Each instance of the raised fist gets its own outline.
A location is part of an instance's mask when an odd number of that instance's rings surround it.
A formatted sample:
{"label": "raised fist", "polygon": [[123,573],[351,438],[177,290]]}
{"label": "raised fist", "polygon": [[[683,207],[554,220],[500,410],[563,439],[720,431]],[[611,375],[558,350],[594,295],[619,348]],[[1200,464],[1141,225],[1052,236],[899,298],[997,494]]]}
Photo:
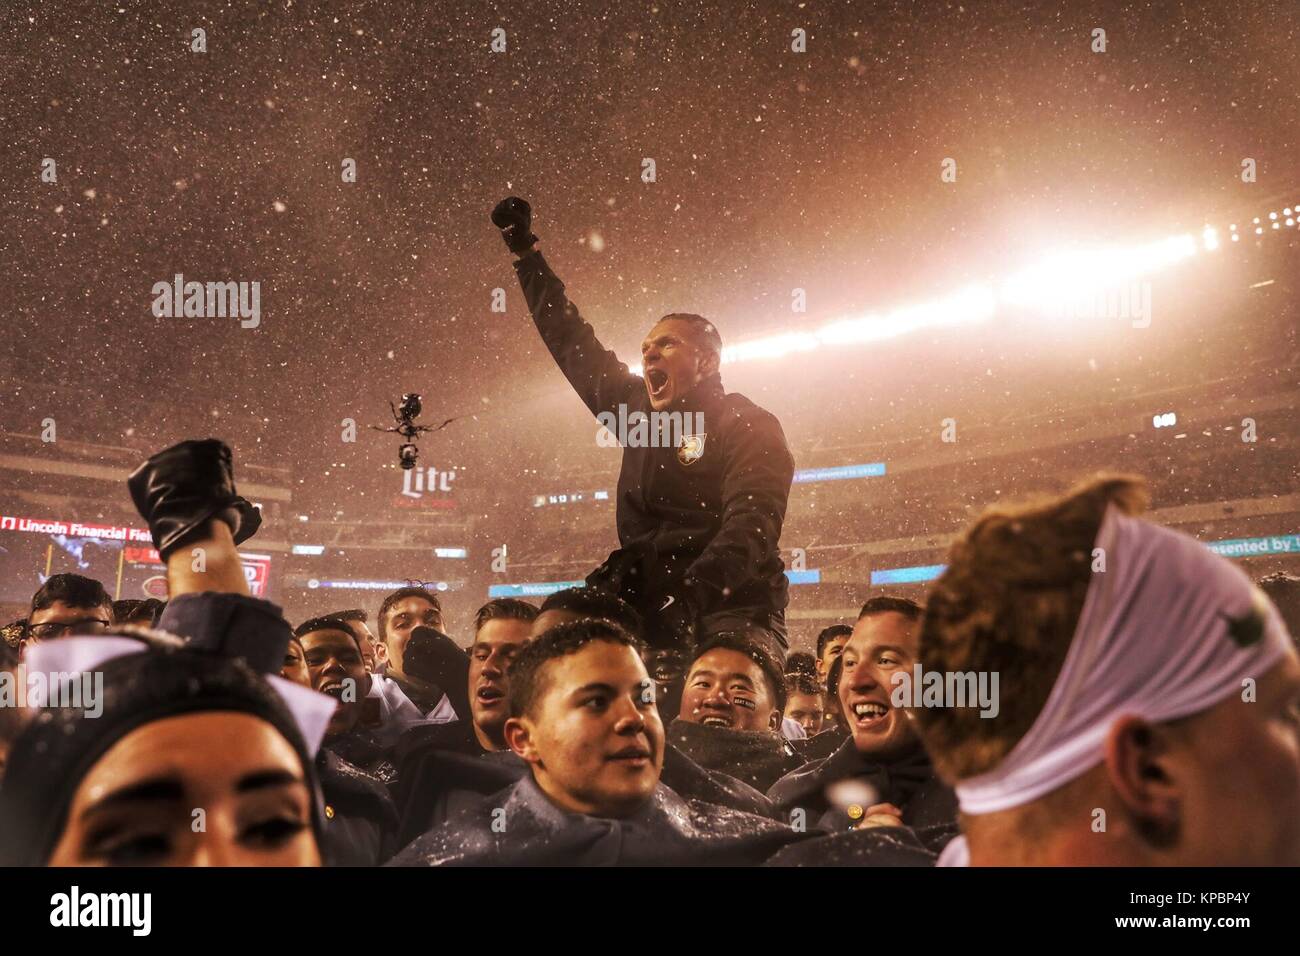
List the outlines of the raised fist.
{"label": "raised fist", "polygon": [[261,524],[261,513],[238,493],[234,483],[231,450],[215,438],[199,441],[186,441],[159,452],[137,467],[128,478],[128,487],[136,508],[148,524],[154,545],[164,560],[189,538],[202,533],[208,521],[218,518],[230,526],[236,545],[252,536]]}
{"label": "raised fist", "polygon": [[531,208],[527,201],[511,196],[498,203],[491,213],[491,219],[494,225],[501,230],[503,239],[510,251],[518,255],[524,254],[538,241],[538,237],[531,233]]}

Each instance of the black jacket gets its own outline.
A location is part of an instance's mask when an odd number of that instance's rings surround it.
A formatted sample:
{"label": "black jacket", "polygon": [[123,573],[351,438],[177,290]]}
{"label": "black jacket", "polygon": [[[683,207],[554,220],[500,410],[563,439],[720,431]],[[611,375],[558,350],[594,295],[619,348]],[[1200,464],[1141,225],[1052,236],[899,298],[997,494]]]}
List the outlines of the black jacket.
{"label": "black jacket", "polygon": [[783,777],[770,788],[768,795],[787,819],[795,809],[802,809],[808,826],[839,833],[855,825],[856,820],[848,815],[847,809],[832,802],[827,789],[835,784],[860,784],[861,794],[848,797],[857,803],[893,803],[903,812],[902,821],[908,827],[919,828],[956,823],[957,809],[955,794],[935,776],[930,760],[922,748],[887,764],[870,761],[859,754],[851,737],[829,757],[805,765]]}
{"label": "black jacket", "polygon": [[[510,752],[484,752],[466,720],[446,724],[419,726],[405,732],[397,747],[399,773],[393,789],[401,821],[397,845],[404,846],[447,820],[456,811],[477,796],[488,796],[528,775],[528,764]],[[759,790],[725,774],[704,769],[672,745],[666,743],[661,780],[685,799],[700,801],[771,818],[776,816],[774,805]]]}
{"label": "black jacket", "polygon": [[[587,578],[589,584],[617,593],[641,610],[657,610],[667,595],[691,596],[700,615],[735,608],[781,610],[787,605],[787,580],[777,547],[795,467],[778,420],[742,395],[725,393],[719,375],[709,376],[666,411],[704,415],[699,458],[673,447],[624,447],[615,508],[620,549]],[[643,413],[653,412],[644,382],[599,342],[592,328],[565,297],[564,286],[539,252],[534,251],[515,263],[519,278],[538,331],[564,375],[595,416]]]}
{"label": "black jacket", "polygon": [[933,867],[944,846],[960,832],[956,823],[915,829],[905,826],[885,826],[834,833],[787,846],[770,858],[764,865],[771,867],[900,867]]}
{"label": "black jacket", "polygon": [[784,847],[809,837],[770,819],[682,797],[661,783],[639,811],[625,819],[608,819],[567,812],[552,805],[528,774],[508,789],[481,798],[408,846],[392,862],[392,866],[450,865],[704,865],[715,866],[760,864]]}
{"label": "black jacket", "polygon": [[326,814],[322,851],[327,864],[337,866],[375,866],[386,862],[398,848],[396,840],[398,823],[397,814],[387,790],[380,782],[326,748],[317,753],[316,766],[326,804]]}
{"label": "black jacket", "polygon": [[[803,765],[804,761],[793,744],[777,734],[763,731],[736,730],[699,724],[676,718],[666,728],[667,741],[701,767],[730,776],[761,791],[765,791],[784,775]],[[786,819],[777,806],[777,819]]]}

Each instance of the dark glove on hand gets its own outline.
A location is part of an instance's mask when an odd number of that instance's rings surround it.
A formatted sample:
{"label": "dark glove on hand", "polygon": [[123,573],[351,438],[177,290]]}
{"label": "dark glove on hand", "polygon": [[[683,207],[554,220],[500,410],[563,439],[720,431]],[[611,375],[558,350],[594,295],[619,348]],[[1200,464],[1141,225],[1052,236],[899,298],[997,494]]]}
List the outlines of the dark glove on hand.
{"label": "dark glove on hand", "polygon": [[517,255],[523,255],[538,241],[538,237],[531,233],[531,208],[527,201],[517,197],[508,197],[497,204],[490,215],[494,225],[501,230],[503,238],[509,250]]}
{"label": "dark glove on hand", "polygon": [[148,524],[154,545],[164,560],[187,539],[203,531],[211,519],[223,520],[231,529],[236,544],[250,538],[261,524],[261,513],[237,493],[233,479],[231,450],[217,439],[183,441],[152,456],[132,472],[128,479],[128,488],[137,510]]}
{"label": "dark glove on hand", "polygon": [[460,719],[469,719],[468,679],[470,659],[466,651],[447,635],[427,626],[413,628],[408,642],[403,651],[403,670],[409,676],[436,686],[446,694]]}

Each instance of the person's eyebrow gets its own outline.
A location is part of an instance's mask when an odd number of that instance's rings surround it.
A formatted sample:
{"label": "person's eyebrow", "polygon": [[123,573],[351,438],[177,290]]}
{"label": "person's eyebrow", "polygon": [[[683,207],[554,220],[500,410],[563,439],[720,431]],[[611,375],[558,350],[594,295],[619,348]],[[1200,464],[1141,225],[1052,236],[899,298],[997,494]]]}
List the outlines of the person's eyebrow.
{"label": "person's eyebrow", "polygon": [[265,788],[298,784],[303,782],[300,777],[286,770],[280,769],[269,769],[251,773],[240,778],[235,787],[236,792],[242,793]]}
{"label": "person's eyebrow", "polygon": [[616,689],[611,685],[599,682],[594,682],[582,686],[573,691],[571,696],[576,697],[591,692],[601,692],[612,695],[617,693]]}
{"label": "person's eyebrow", "polygon": [[83,817],[134,802],[157,801],[180,802],[184,797],[184,788],[179,779],[168,777],[150,779],[131,784],[111,792],[85,809],[81,815]]}
{"label": "person's eyebrow", "polygon": [[730,681],[740,681],[752,688],[756,685],[753,680],[743,673],[735,672],[727,675],[727,679]]}
{"label": "person's eyebrow", "polygon": [[903,648],[895,645],[882,644],[880,645],[872,645],[869,649],[872,654],[887,653],[893,653],[900,656],[912,656],[910,652]]}

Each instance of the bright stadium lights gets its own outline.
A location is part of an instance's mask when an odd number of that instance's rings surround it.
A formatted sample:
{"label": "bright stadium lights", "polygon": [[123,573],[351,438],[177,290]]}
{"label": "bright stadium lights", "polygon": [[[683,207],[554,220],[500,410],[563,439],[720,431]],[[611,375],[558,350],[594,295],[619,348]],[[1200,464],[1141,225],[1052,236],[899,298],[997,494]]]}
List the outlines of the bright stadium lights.
{"label": "bright stadium lights", "polygon": [[992,288],[985,284],[977,284],[961,290],[952,295],[913,306],[899,308],[883,315],[867,315],[839,320],[824,326],[814,334],[821,345],[839,345],[867,342],[890,338],[923,328],[950,326],[985,321],[994,314],[996,302]]}
{"label": "bright stadium lights", "polygon": [[[723,347],[722,364],[762,359],[776,359],[821,348],[881,341],[924,329],[976,323],[991,319],[1001,307],[1027,308],[1058,317],[1083,312],[1082,307],[1133,285],[1136,279],[1170,268],[1203,251],[1214,252],[1223,245],[1219,229],[1206,223],[1198,238],[1190,232],[1139,245],[1060,251],[993,284],[979,283],[939,298],[886,311],[874,311],[840,318],[812,331],[780,332]],[[1252,217],[1255,235],[1264,235],[1264,223],[1280,230],[1284,222],[1275,211],[1266,218]],[[1285,225],[1292,228],[1300,217],[1300,202],[1283,210]],[[1231,242],[1242,241],[1236,222],[1228,226]],[[629,371],[639,375],[643,368],[637,363]]]}
{"label": "bright stadium lights", "polygon": [[1078,300],[1096,292],[1142,275],[1163,269],[1195,254],[1197,249],[1194,237],[1185,234],[1140,246],[1057,253],[1005,280],[1001,289],[1002,301],[1016,306],[1050,308],[1053,304]]}

